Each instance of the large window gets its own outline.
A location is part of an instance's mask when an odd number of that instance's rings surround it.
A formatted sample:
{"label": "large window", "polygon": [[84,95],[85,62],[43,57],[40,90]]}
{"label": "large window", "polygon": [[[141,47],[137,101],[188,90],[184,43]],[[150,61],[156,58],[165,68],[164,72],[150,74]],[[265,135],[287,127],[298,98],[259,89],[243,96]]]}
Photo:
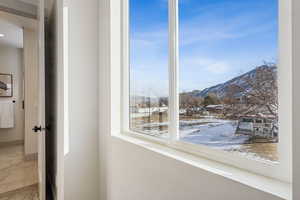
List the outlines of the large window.
{"label": "large window", "polygon": [[[129,128],[128,132],[158,139],[173,147],[191,151],[244,168],[248,168],[263,169],[260,173],[268,172],[272,173],[270,166],[279,166],[282,160],[283,148],[280,144],[282,140],[281,125],[287,127],[288,123],[284,122],[285,113],[280,114],[280,91],[287,89],[288,84],[282,84],[281,90],[279,80],[283,81],[287,76],[279,78],[280,74],[280,48],[279,0],[179,0],[128,0],[128,26],[123,30],[128,30],[128,44],[124,50],[128,49],[129,65],[128,77],[123,80],[129,81],[129,106],[129,113],[125,113],[125,118],[129,116]],[[252,163],[258,163],[269,164],[253,168]],[[287,144],[288,139],[284,139],[282,143]]]}

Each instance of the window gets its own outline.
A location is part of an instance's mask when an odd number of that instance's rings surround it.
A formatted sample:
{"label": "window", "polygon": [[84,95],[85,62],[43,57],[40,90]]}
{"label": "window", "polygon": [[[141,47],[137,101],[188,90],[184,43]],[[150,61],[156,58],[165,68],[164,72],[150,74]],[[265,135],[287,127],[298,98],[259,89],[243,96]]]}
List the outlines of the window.
{"label": "window", "polygon": [[[124,30],[129,33],[124,42],[124,51],[128,51],[129,62],[127,80],[129,94],[123,98],[129,98],[128,111],[124,113],[124,122],[129,124],[127,132],[158,140],[172,147],[195,153],[233,165],[270,176],[287,180],[289,175],[279,175],[279,170],[288,168],[289,155],[284,155],[290,151],[284,150],[285,145],[289,145],[290,139],[289,133],[282,135],[280,130],[289,130],[289,124],[286,120],[290,114],[290,107],[285,103],[290,101],[291,96],[289,84],[283,84],[289,77],[283,74],[281,68],[291,67],[283,58],[286,52],[280,45],[280,31],[283,36],[284,31],[280,29],[279,16],[285,21],[286,11],[279,7],[281,0],[253,0],[249,1],[223,0],[212,1],[208,0],[154,0],[150,2],[146,0],[128,0],[128,5],[124,6],[128,21]],[[280,95],[282,91],[288,91],[286,96]]]}
{"label": "window", "polygon": [[130,129],[134,131],[158,137],[164,138],[168,137],[168,101],[169,97],[168,76],[168,2],[159,0],[150,1],[130,0],[130,7],[130,78]]}
{"label": "window", "polygon": [[[179,1],[179,49],[180,77],[179,81],[180,87],[180,101],[179,106],[182,111],[180,115],[180,140],[191,143],[198,144],[231,152],[237,152],[255,159],[260,159],[277,162],[278,122],[277,58],[278,46],[278,0],[248,1],[237,1],[227,0],[205,1],[192,0],[190,1]],[[272,121],[270,128],[261,130],[262,122],[265,118]]]}

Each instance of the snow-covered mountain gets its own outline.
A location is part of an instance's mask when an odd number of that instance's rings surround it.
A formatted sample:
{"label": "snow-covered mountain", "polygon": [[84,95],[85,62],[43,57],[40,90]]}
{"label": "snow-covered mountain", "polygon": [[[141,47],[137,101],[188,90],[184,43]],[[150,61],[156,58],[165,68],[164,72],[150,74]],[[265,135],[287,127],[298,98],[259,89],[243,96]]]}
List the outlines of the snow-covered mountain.
{"label": "snow-covered mountain", "polygon": [[[215,94],[221,99],[227,95],[230,89],[232,93],[232,88],[234,87],[238,88],[242,88],[242,91],[235,91],[234,96],[236,97],[240,97],[244,95],[248,92],[252,90],[251,86],[249,84],[249,80],[255,80],[258,71],[262,72],[263,71],[270,71],[270,70],[276,75],[277,71],[277,67],[273,65],[262,65],[250,71],[234,78],[226,82],[207,88],[203,90],[195,90],[188,92],[181,93],[183,94],[192,96],[197,97],[203,97],[203,98],[209,95],[210,94]],[[168,97],[149,97],[141,95],[132,95],[130,98],[131,105],[142,104],[148,103],[151,102],[151,104],[158,104],[160,100],[161,101],[166,105],[168,104]]]}
{"label": "snow-covered mountain", "polygon": [[244,89],[243,92],[238,92],[233,96],[240,97],[238,96],[243,96],[245,93],[245,91],[251,91],[251,87],[246,80],[250,80],[255,78],[258,70],[265,69],[271,69],[273,73],[277,73],[277,67],[274,66],[262,65],[250,71],[232,79],[224,83],[219,84],[205,89],[201,91],[197,90],[187,93],[193,96],[201,97],[205,97],[210,94],[214,94],[221,98],[225,97],[228,92],[232,86],[236,86]]}

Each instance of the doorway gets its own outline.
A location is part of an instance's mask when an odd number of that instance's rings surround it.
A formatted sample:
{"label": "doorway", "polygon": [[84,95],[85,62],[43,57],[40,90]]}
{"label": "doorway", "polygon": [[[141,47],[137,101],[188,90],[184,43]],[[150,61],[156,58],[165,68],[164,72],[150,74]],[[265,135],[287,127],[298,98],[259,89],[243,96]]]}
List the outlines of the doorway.
{"label": "doorway", "polygon": [[[15,4],[3,5],[0,1],[0,108],[0,200],[13,199],[38,200],[36,199],[44,200],[46,195],[45,150],[45,81],[44,58],[44,8],[43,1],[33,4],[22,1]],[[34,8],[36,9],[25,9],[27,8]],[[21,4],[25,5],[18,7]]]}

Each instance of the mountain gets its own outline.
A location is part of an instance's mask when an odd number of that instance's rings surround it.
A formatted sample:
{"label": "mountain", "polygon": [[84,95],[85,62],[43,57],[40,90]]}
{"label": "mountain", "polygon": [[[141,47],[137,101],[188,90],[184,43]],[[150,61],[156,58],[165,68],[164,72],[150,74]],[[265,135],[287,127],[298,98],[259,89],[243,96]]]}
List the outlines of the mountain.
{"label": "mountain", "polygon": [[236,87],[243,88],[243,91],[237,91],[234,95],[235,97],[239,97],[244,95],[252,89],[250,83],[249,85],[249,80],[254,80],[258,73],[258,71],[260,72],[269,71],[271,70],[275,75],[277,72],[277,67],[273,65],[272,66],[266,65],[262,65],[248,72],[234,78],[226,82],[207,88],[201,91],[197,90],[190,92],[188,92],[189,95],[199,97],[205,97],[209,95],[210,94],[214,94],[220,98],[221,98],[225,97],[233,86]]}

